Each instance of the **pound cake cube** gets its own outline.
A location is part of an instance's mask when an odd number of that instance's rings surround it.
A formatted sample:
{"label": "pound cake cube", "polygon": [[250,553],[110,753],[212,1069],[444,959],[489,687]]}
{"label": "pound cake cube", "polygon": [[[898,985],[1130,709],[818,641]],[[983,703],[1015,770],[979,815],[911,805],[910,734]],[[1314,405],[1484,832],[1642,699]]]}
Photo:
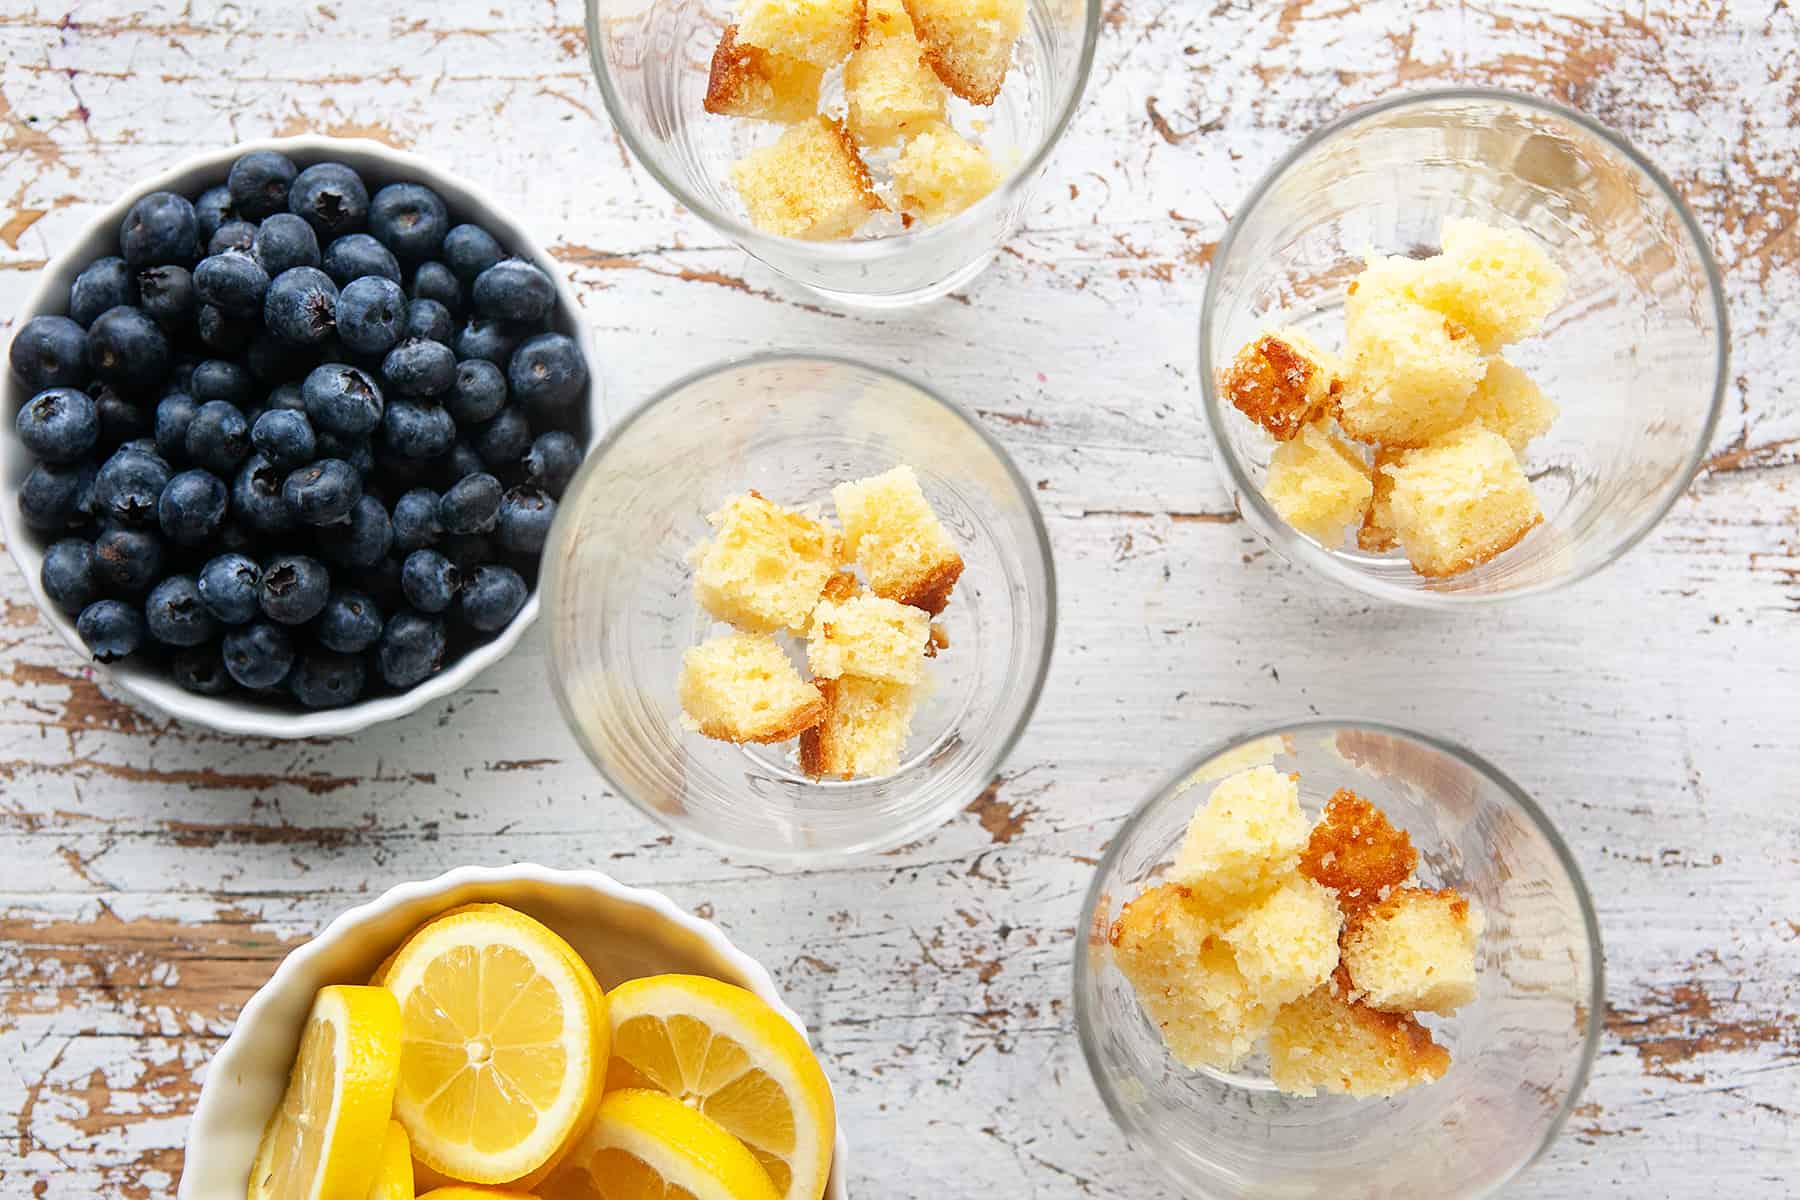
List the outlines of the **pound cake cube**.
{"label": "pound cake cube", "polygon": [[800,733],[799,749],[802,768],[812,778],[831,776],[845,779],[891,775],[899,769],[901,756],[909,737],[918,691],[915,687],[846,675],[836,679],[818,679],[814,681],[825,702],[825,714],[817,725]]}
{"label": "pound cake cube", "polygon": [[1295,438],[1303,428],[1329,414],[1342,387],[1341,372],[1334,357],[1294,330],[1280,330],[1263,335],[1242,349],[1218,380],[1221,392],[1239,410],[1281,442]]}
{"label": "pound cake cube", "polygon": [[1294,869],[1308,837],[1308,824],[1299,806],[1297,776],[1280,774],[1271,766],[1258,766],[1223,779],[1191,819],[1168,877],[1208,903],[1230,905],[1256,900]]}
{"label": "pound cake cube", "polygon": [[1188,888],[1168,883],[1146,890],[1126,905],[1109,931],[1113,962],[1132,986],[1147,1017],[1157,1026],[1172,1056],[1185,1066],[1230,1069],[1250,1054],[1272,1020],[1274,1009],[1258,1005],[1218,924]]}
{"label": "pound cake cube", "polygon": [[1391,1096],[1413,1086],[1441,1079],[1451,1064],[1448,1052],[1410,1015],[1380,1011],[1345,998],[1334,980],[1277,1011],[1269,1036],[1270,1079],[1285,1093],[1312,1097],[1322,1091],[1362,1098]]}
{"label": "pound cake cube", "polygon": [[1466,422],[1468,399],[1486,370],[1478,342],[1455,321],[1422,305],[1392,298],[1370,306],[1349,333],[1347,379],[1338,400],[1337,420],[1352,439],[1395,447],[1418,447]]}
{"label": "pound cake cube", "polygon": [[884,146],[943,119],[946,90],[923,59],[923,51],[900,0],[869,0],[861,44],[845,64],[843,80],[847,107],[847,125],[852,135],[865,145]]}
{"label": "pound cake cube", "polygon": [[1441,235],[1442,251],[1426,281],[1418,289],[1420,300],[1466,329],[1488,354],[1540,331],[1547,315],[1561,302],[1566,290],[1566,275],[1531,235],[1519,230],[1494,227],[1475,220],[1457,219],[1445,222]]}
{"label": "pound cake cube", "polygon": [[855,47],[860,36],[864,13],[863,0],[736,0],[738,41],[827,69],[842,61]]}
{"label": "pound cake cube", "polygon": [[807,646],[808,668],[818,678],[833,679],[848,675],[905,685],[916,684],[921,679],[930,624],[929,616],[921,609],[878,596],[862,595],[839,601],[821,600],[814,612]]}
{"label": "pound cake cube", "polygon": [[826,705],[817,688],[801,677],[778,642],[771,635],[736,632],[716,637],[685,651],[678,684],[679,698],[689,727],[708,737],[734,743],[775,743],[789,740],[824,718]]}
{"label": "pound cake cube", "polygon": [[1329,431],[1324,424],[1308,425],[1295,438],[1279,443],[1273,451],[1263,493],[1265,498],[1287,524],[1328,546],[1337,545],[1347,529],[1362,518],[1374,491],[1371,473],[1361,454]]}
{"label": "pound cake cube", "polygon": [[1025,25],[1025,0],[904,0],[930,67],[949,90],[971,104],[987,106],[997,98],[1010,65],[1015,44]]}
{"label": "pound cake cube", "polygon": [[1346,288],[1344,315],[1347,341],[1353,341],[1367,322],[1377,318],[1383,308],[1396,303],[1423,305],[1422,295],[1427,289],[1430,276],[1437,268],[1437,259],[1415,259],[1400,255],[1384,257],[1371,251],[1365,257],[1363,269]]}
{"label": "pound cake cube", "polygon": [[733,498],[707,519],[716,531],[712,539],[697,546],[691,555],[696,564],[695,595],[704,610],[717,619],[758,633],[777,630],[804,631],[825,585],[838,567],[840,542],[836,533],[823,523],[769,501],[754,491]]}
{"label": "pound cake cube", "polygon": [[1412,876],[1417,864],[1417,853],[1406,831],[1394,827],[1381,809],[1349,789],[1338,789],[1330,798],[1318,823],[1312,829],[1298,860],[1300,873],[1334,892],[1340,908],[1349,917],[1381,900]]}
{"label": "pound cake cube", "polygon": [[963,561],[923,493],[913,468],[901,465],[879,475],[838,485],[833,490],[834,505],[844,532],[846,554],[864,566],[870,589],[877,595],[936,614],[941,614],[963,569]]}
{"label": "pound cake cube", "polygon": [[1414,569],[1426,577],[1445,577],[1479,566],[1518,543],[1543,517],[1527,477],[1505,438],[1482,427],[1469,427],[1440,443],[1407,453],[1399,464],[1383,468],[1393,481],[1389,504],[1396,536]]}
{"label": "pound cake cube", "polygon": [[1471,421],[1503,436],[1516,454],[1522,453],[1533,439],[1549,431],[1558,414],[1558,407],[1538,387],[1527,373],[1499,356],[1487,360],[1486,372],[1469,399],[1468,413]]}
{"label": "pound cake cube", "polygon": [[1458,891],[1401,888],[1357,916],[1343,937],[1343,962],[1355,986],[1370,1007],[1392,1012],[1419,1011],[1447,1014],[1475,999],[1477,987],[1475,949],[1485,919]]}
{"label": "pound cake cube", "polygon": [[928,126],[909,140],[895,160],[893,168],[894,185],[903,210],[933,225],[958,215],[994,190],[1000,180],[1000,172],[985,152],[941,120]]}
{"label": "pound cake cube", "polygon": [[1399,543],[1394,530],[1390,504],[1393,483],[1392,476],[1383,469],[1400,461],[1403,452],[1378,446],[1373,454],[1372,473],[1372,494],[1356,537],[1358,547],[1372,553],[1385,553],[1394,549]]}
{"label": "pound cake cube", "polygon": [[790,124],[808,119],[816,114],[823,71],[822,67],[738,41],[736,25],[727,26],[712,59],[704,107],[709,113]]}
{"label": "pound cake cube", "polygon": [[766,233],[806,240],[828,240],[849,237],[868,216],[887,207],[874,190],[868,169],[844,125],[821,116],[790,126],[775,143],[751,152],[732,166],[731,177],[754,225]]}
{"label": "pound cake cube", "polygon": [[1343,916],[1332,892],[1314,881],[1295,874],[1291,876],[1224,931],[1224,940],[1231,947],[1237,968],[1260,1005],[1272,1009],[1302,997],[1326,981],[1338,962]]}

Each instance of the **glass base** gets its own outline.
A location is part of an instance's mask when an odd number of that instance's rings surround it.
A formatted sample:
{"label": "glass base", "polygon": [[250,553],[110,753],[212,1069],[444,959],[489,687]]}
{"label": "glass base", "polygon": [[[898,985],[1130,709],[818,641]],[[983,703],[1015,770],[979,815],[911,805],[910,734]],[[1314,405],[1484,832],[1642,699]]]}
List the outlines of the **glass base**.
{"label": "glass base", "polygon": [[756,278],[757,283],[789,300],[805,303],[820,299],[842,308],[868,310],[895,310],[919,305],[942,298],[973,281],[993,262],[994,254],[989,252],[943,278],[926,286],[902,292],[865,292],[833,289],[819,286],[780,271],[752,255],[746,255],[749,265],[748,276]]}

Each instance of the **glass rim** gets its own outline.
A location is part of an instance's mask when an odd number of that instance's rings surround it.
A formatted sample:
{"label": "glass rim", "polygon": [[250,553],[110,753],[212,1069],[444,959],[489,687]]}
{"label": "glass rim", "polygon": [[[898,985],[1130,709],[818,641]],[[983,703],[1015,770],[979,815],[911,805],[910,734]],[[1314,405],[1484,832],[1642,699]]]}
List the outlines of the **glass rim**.
{"label": "glass rim", "polygon": [[[1347,111],[1306,135],[1263,174],[1229,221],[1208,273],[1199,320],[1198,355],[1203,412],[1216,451],[1241,506],[1246,500],[1256,517],[1251,523],[1278,552],[1358,592],[1417,607],[1444,610],[1497,603],[1545,593],[1580,582],[1619,560],[1660,524],[1697,476],[1720,423],[1729,382],[1731,334],[1723,280],[1708,240],[1688,206],[1667,176],[1623,135],[1580,111],[1550,100],[1501,88],[1457,87],[1404,92]],[[1448,101],[1477,101],[1531,109],[1575,125],[1610,146],[1647,179],[1672,210],[1702,268],[1715,319],[1715,372],[1706,420],[1679,470],[1669,477],[1656,504],[1607,554],[1585,567],[1542,581],[1492,593],[1439,591],[1399,587],[1356,570],[1286,524],[1249,477],[1226,431],[1224,402],[1217,392],[1210,347],[1217,305],[1220,266],[1230,259],[1239,230],[1278,181],[1325,142],[1360,124],[1405,108]]]}
{"label": "glass rim", "polygon": [[1566,875],[1577,900],[1587,938],[1590,979],[1580,1055],[1568,1091],[1531,1154],[1519,1160],[1499,1186],[1518,1178],[1555,1144],[1587,1085],[1603,1034],[1606,999],[1604,952],[1597,912],[1579,866],[1569,846],[1543,808],[1489,759],[1451,740],[1381,721],[1325,717],[1253,729],[1227,737],[1190,757],[1130,811],[1113,834],[1086,889],[1078,929],[1072,979],[1074,1022],[1085,1064],[1106,1109],[1127,1140],[1145,1149],[1161,1167],[1160,1144],[1130,1118],[1104,1066],[1084,981],[1094,967],[1091,948],[1094,922],[1109,873],[1116,867],[1126,841],[1159,803],[1183,793],[1186,782],[1205,764],[1255,741],[1329,731],[1355,730],[1402,738],[1449,756],[1497,786],[1546,841]]}
{"label": "glass rim", "polygon": [[661,169],[645,148],[614,85],[610,69],[599,50],[600,0],[584,0],[588,61],[598,83],[609,122],[639,166],[686,209],[759,257],[756,247],[800,247],[847,262],[873,262],[911,246],[951,239],[1003,201],[1010,201],[1031,184],[1066,131],[1083,101],[1096,54],[1104,0],[1083,0],[1082,44],[1068,97],[1030,153],[987,196],[951,218],[936,225],[924,224],[896,235],[876,238],[814,241],[769,234],[712,205],[684,183]]}
{"label": "glass rim", "polygon": [[[1030,725],[1042,697],[1054,655],[1058,622],[1058,593],[1055,560],[1043,514],[1030,485],[1003,444],[964,408],[921,381],[886,367],[838,353],[776,349],[727,357],[688,372],[659,388],[610,425],[588,453],[565,489],[564,496],[578,495],[608,455],[638,421],[663,402],[708,379],[749,368],[786,364],[820,364],[866,371],[910,388],[973,431],[1001,467],[1017,495],[1024,500],[1035,545],[1044,565],[1044,634],[1037,642],[1024,703],[1009,729],[993,741],[987,764],[978,777],[983,788],[1010,757]],[[561,615],[564,556],[548,552],[570,539],[575,508],[560,505],[546,542],[544,577],[540,589],[551,651],[548,655],[551,690],[566,726],[611,791],[666,830],[721,852],[776,862],[816,864],[848,860],[902,845],[934,831],[978,793],[949,792],[949,799],[871,837],[829,846],[788,848],[750,847],[718,837],[703,827],[677,821],[621,783],[589,739],[574,710],[561,657],[554,652],[556,626]]]}

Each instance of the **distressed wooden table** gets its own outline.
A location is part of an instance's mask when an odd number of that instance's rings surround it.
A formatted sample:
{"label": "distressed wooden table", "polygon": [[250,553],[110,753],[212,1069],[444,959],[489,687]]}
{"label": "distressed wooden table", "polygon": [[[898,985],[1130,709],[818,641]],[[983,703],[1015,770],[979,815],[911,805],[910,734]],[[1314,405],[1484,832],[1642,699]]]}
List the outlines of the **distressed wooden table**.
{"label": "distressed wooden table", "polygon": [[[1067,994],[1079,902],[1096,857],[1121,817],[1195,745],[1238,729],[1313,713],[1362,714],[1445,733],[1495,759],[1548,807],[1583,863],[1608,939],[1607,1035],[1587,1094],[1560,1142],[1516,1191],[1551,1197],[1792,1194],[1800,1185],[1800,826],[1791,797],[1800,766],[1800,326],[1800,19],[1788,4],[1538,5],[1117,0],[1110,8],[1089,94],[1022,230],[966,293],[906,316],[851,316],[808,305],[680,210],[629,162],[599,113],[575,0],[514,4],[0,1],[0,312],[11,324],[33,272],[105,201],[180,156],[243,138],[308,130],[376,137],[423,153],[486,185],[553,245],[582,295],[612,388],[634,398],[705,361],[773,345],[840,348],[923,375],[977,410],[1037,483],[1065,585],[1057,659],[1034,727],[987,794],[933,838],[851,868],[799,876],[673,842],[603,789],[554,714],[539,635],[454,699],[359,737],[297,744],[235,739],[148,718],[125,704],[39,620],[15,571],[0,574],[0,1191],[9,1196],[157,1196],[172,1190],[201,1073],[244,1001],[285,953],[338,911],[395,883],[466,863],[589,865],[668,892],[766,960],[820,1039],[853,1144],[852,1187],[861,1196],[1153,1197],[1170,1193],[1109,1123],[1078,1059]],[[1511,86],[1573,103],[1627,133],[1674,177],[1714,242],[1728,280],[1735,335],[1731,404],[1704,471],[1655,536],[1608,573],[1572,591],[1463,619],[1369,607],[1283,564],[1227,509],[1197,412],[1193,329],[1207,265],[1230,212],[1260,172],[1305,131],[1357,101],[1451,81]]]}

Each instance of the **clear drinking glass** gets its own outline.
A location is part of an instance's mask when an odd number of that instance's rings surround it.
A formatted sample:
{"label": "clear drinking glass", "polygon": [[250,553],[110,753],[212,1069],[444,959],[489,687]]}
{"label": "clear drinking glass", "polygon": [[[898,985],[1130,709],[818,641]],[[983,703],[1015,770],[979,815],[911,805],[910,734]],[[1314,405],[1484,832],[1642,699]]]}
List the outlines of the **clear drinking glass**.
{"label": "clear drinking glass", "polygon": [[[1719,276],[1705,238],[1669,182],[1621,137],[1580,114],[1534,98],[1482,89],[1407,94],[1356,111],[1309,136],[1267,175],[1237,213],[1212,265],[1198,335],[1204,407],[1228,489],[1246,518],[1284,555],[1359,590],[1391,600],[1441,607],[1537,592],[1587,576],[1616,559],[1651,530],[1687,486],[1707,449],[1723,404],[1728,354],[1727,316]],[[1517,546],[1473,571],[1434,581],[1416,575],[1402,556],[1323,546],[1288,526],[1261,496],[1273,442],[1218,393],[1215,375],[1267,324],[1295,324],[1329,346],[1342,345],[1342,294],[1368,251],[1419,256],[1435,252],[1442,222],[1466,216],[1533,233],[1568,274],[1568,294],[1541,336],[1506,350],[1562,409],[1551,433],[1533,443],[1524,459],[1546,519]]]}
{"label": "clear drinking glass", "polygon": [[[946,222],[884,237],[850,241],[814,242],[767,235],[751,226],[728,177],[731,165],[755,147],[771,142],[781,130],[770,123],[710,115],[702,109],[712,54],[731,18],[732,0],[586,0],[588,50],[611,121],[634,155],[679,202],[775,271],[838,302],[870,307],[897,307],[944,295],[977,275],[1018,222],[1029,192],[1076,109],[1091,66],[1100,23],[1101,0],[1027,0],[1027,20],[1002,92],[992,106],[976,107],[951,97],[948,116],[963,133],[979,129],[982,141],[1006,174],[1003,184],[981,202]],[[823,99],[827,107],[841,96],[840,72],[828,74]]]}
{"label": "clear drinking glass", "polygon": [[[1604,1003],[1601,945],[1595,913],[1570,852],[1539,807],[1491,765],[1462,748],[1389,726],[1321,721],[1295,725],[1244,738],[1198,755],[1128,819],[1110,844],[1087,896],[1075,972],[1075,1013],[1083,1052],[1106,1105],[1129,1138],[1193,1196],[1295,1200],[1305,1197],[1455,1198],[1488,1195],[1525,1168],[1552,1143],[1584,1085],[1599,1037]],[[1257,762],[1299,774],[1303,808],[1315,818],[1334,789],[1348,787],[1370,800],[1409,833],[1419,853],[1421,887],[1456,887],[1484,909],[1487,924],[1477,948],[1478,999],[1449,1017],[1422,1017],[1453,1058],[1444,1078],[1385,1099],[1287,1096],[1274,1088],[1261,1055],[1233,1072],[1185,1069],[1173,1060],[1110,957],[1108,930],[1124,904],[1159,881],[1195,808],[1205,800],[1213,781]]]}
{"label": "clear drinking glass", "polygon": [[[1035,709],[1050,658],[1055,624],[1054,572],[1048,539],[1030,488],[998,444],[957,406],[886,370],[832,357],[766,355],[711,368],[673,384],[616,425],[576,476],[562,502],[546,551],[544,584],[554,688],[571,729],[614,790],[664,825],[721,848],[806,862],[880,849],[916,838],[961,810],[989,784]],[[683,730],[676,684],[684,650],[725,629],[693,601],[688,550],[711,535],[705,517],[730,497],[753,488],[777,502],[830,514],[833,485],[885,471],[910,464],[966,563],[940,624],[950,644],[931,661],[901,770],[883,779],[813,781],[799,770],[793,744],[732,746]]]}

